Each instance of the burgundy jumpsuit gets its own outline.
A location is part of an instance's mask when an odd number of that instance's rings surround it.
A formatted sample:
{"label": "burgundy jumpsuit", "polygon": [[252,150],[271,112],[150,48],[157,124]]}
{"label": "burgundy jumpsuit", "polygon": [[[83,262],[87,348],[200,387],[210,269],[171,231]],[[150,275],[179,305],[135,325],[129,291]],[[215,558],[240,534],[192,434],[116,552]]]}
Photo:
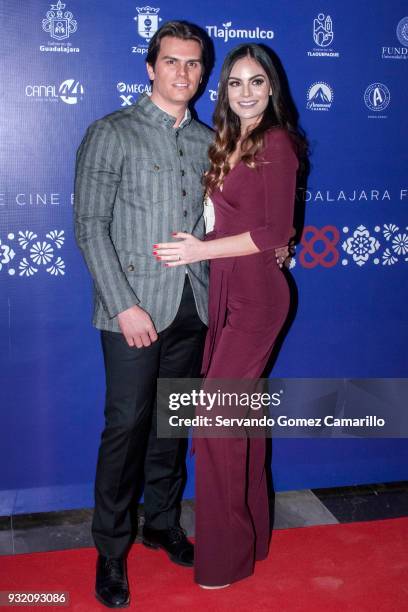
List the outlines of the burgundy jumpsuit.
{"label": "burgundy jumpsuit", "polygon": [[[262,376],[277,336],[288,314],[289,290],[286,280],[276,261],[275,248],[288,244],[292,231],[297,169],[298,163],[290,137],[284,129],[275,128],[268,131],[255,168],[249,168],[241,160],[225,178],[222,190],[217,189],[211,195],[215,210],[215,226],[210,239],[250,232],[251,238],[261,252],[246,256],[216,259],[210,261],[209,326],[204,353],[203,372],[207,379],[254,379]],[[196,472],[196,528],[195,581],[207,585],[221,585],[234,582],[252,574],[255,561],[267,557],[269,538],[269,515],[265,468],[265,439],[242,436],[234,438],[195,438]]]}

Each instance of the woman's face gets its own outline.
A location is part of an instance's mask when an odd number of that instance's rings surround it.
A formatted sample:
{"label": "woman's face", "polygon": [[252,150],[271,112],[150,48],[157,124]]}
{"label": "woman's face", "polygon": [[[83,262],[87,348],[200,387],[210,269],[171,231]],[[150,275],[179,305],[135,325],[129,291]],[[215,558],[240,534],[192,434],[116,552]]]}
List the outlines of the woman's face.
{"label": "woman's face", "polygon": [[242,129],[255,125],[260,121],[269,101],[269,96],[272,92],[268,78],[262,66],[255,60],[248,56],[236,61],[231,70],[227,85],[228,89],[228,99],[230,107],[235,114],[240,118]]}

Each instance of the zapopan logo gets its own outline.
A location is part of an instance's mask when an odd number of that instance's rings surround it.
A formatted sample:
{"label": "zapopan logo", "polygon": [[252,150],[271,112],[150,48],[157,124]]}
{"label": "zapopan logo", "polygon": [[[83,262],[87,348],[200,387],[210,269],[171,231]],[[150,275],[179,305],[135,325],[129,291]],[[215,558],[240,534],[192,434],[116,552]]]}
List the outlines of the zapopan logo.
{"label": "zapopan logo", "polygon": [[140,94],[144,93],[151,94],[151,86],[146,84],[138,83],[128,84],[130,83],[119,82],[117,85],[117,91],[121,94],[120,97],[122,101],[121,107],[131,106],[135,101],[135,97],[133,94]]}
{"label": "zapopan logo", "polygon": [[79,100],[81,100],[84,94],[84,89],[82,84],[74,79],[68,79],[61,83],[57,90],[57,86],[53,85],[26,85],[25,92],[26,96],[34,99],[41,100],[58,101],[58,98],[65,103],[71,105],[77,104]]}
{"label": "zapopan logo", "polygon": [[378,112],[385,110],[388,106],[390,101],[390,91],[384,84],[380,83],[373,83],[367,87],[364,93],[364,101],[366,105],[369,109],[373,111]]}
{"label": "zapopan logo", "polygon": [[157,30],[158,30],[160,18],[159,19],[158,14],[161,8],[155,8],[148,6],[144,7],[136,7],[138,14],[134,19],[137,23],[138,34],[143,38],[144,38],[148,44]]}
{"label": "zapopan logo", "polygon": [[255,29],[233,29],[231,20],[230,22],[223,23],[224,28],[220,28],[215,25],[206,26],[206,29],[210,37],[219,38],[223,39],[225,43],[230,39],[268,39],[270,40],[274,38],[274,31],[260,29],[258,25]]}
{"label": "zapopan logo", "polygon": [[[304,267],[310,269],[320,265],[326,268],[334,267],[338,263],[339,257],[339,252],[336,246],[338,244],[340,236],[338,229],[334,226],[329,225],[319,228],[310,225],[305,227],[302,234],[301,244],[303,248],[300,253],[299,258],[300,264]],[[321,247],[316,249],[317,244]]]}

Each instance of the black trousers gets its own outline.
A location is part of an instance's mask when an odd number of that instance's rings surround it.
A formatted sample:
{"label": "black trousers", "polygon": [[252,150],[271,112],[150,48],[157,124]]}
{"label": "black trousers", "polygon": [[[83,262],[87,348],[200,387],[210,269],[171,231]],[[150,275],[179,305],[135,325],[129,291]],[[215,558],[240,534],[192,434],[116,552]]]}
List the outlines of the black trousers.
{"label": "black trousers", "polygon": [[205,326],[198,317],[192,290],[187,275],[181,302],[176,317],[169,327],[160,333],[157,341],[148,347],[141,348],[129,347],[122,333],[101,331],[106,377],[105,425],[99,450],[95,484],[95,508],[92,527],[94,541],[99,553],[110,558],[123,556],[131,543],[134,532],[131,516],[131,505],[144,480],[144,503],[146,524],[155,529],[165,529],[178,524],[182,492],[184,481],[186,440],[157,438],[156,399],[157,378],[198,377],[201,365]]}

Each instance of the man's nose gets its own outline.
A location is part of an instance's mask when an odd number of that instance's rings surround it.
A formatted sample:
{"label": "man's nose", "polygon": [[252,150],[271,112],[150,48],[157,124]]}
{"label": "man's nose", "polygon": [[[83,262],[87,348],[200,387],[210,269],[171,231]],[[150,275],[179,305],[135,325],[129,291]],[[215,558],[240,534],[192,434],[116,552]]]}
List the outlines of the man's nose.
{"label": "man's nose", "polygon": [[181,62],[178,65],[178,75],[183,76],[185,76],[187,71],[186,70],[186,64]]}

